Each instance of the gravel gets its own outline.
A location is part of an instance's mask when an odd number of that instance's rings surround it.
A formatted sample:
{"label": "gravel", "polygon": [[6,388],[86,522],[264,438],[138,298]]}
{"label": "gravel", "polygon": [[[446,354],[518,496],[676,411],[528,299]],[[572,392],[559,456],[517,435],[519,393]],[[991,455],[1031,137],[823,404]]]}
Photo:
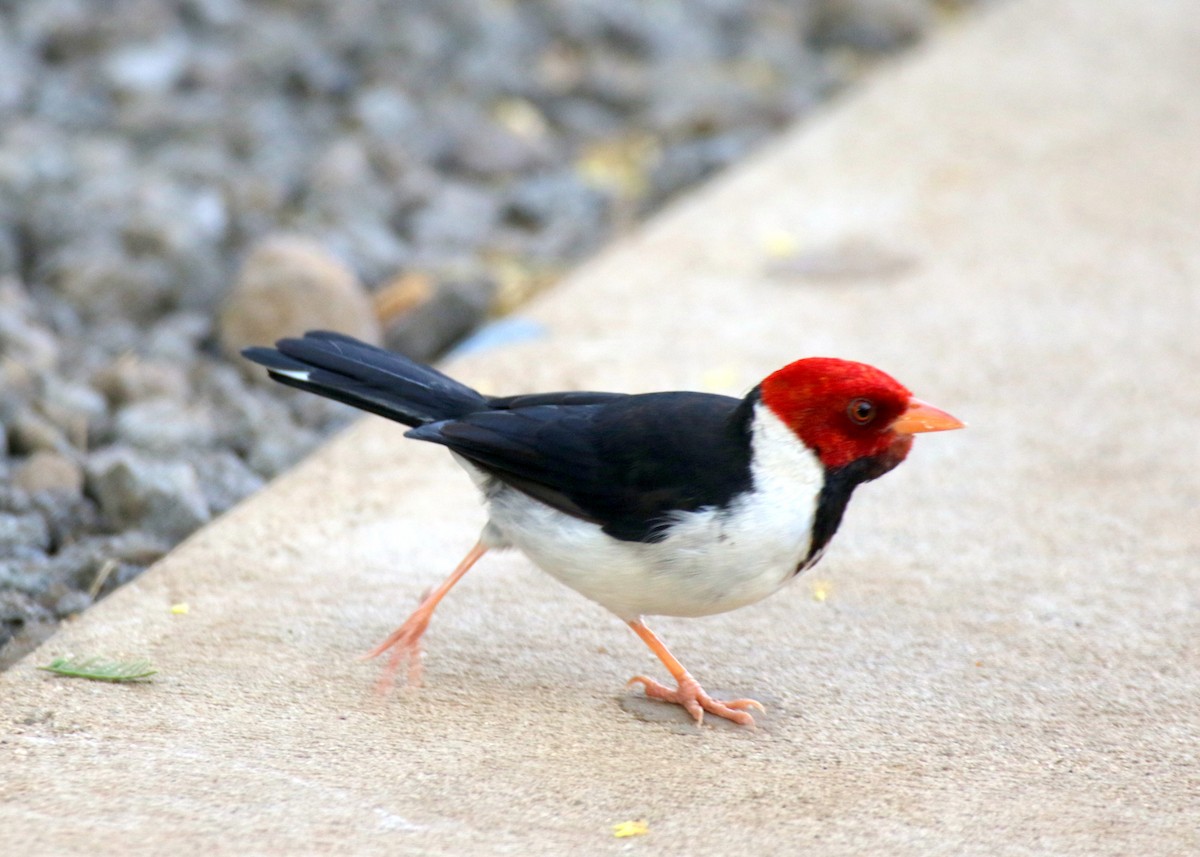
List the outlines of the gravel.
{"label": "gravel", "polygon": [[336,327],[430,360],[494,315],[513,306],[670,197],[745,155],[767,136],[857,78],[867,59],[914,42],[942,15],[972,0],[541,0],[527,3],[469,0],[397,5],[393,0],[300,0],[286,4],[235,0],[111,0],[0,0],[0,669],[67,617],[137,574],[181,539],[282,472],[352,417],[342,406],[261,384],[234,356],[238,348],[314,327]]}

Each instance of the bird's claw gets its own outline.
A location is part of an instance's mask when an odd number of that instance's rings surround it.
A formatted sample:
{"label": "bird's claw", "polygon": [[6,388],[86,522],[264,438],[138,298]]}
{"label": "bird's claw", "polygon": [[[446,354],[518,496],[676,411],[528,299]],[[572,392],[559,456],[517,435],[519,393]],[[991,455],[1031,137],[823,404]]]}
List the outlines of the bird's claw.
{"label": "bird's claw", "polygon": [[422,643],[423,634],[428,626],[429,616],[419,610],[374,649],[362,656],[362,660],[371,659],[391,650],[390,655],[376,686],[376,691],[382,695],[389,693],[395,685],[395,677],[402,664],[407,663],[406,686],[410,688],[420,687],[422,679],[424,650]]}
{"label": "bird's claw", "polygon": [[753,708],[765,713],[765,707],[757,700],[745,698],[726,701],[715,700],[706,693],[696,680],[686,673],[678,682],[677,688],[673,689],[645,676],[635,676],[627,682],[627,686],[640,682],[644,687],[646,697],[680,705],[691,714],[698,726],[702,725],[705,712],[730,720],[740,725],[754,727],[755,723],[753,716],[743,709]]}

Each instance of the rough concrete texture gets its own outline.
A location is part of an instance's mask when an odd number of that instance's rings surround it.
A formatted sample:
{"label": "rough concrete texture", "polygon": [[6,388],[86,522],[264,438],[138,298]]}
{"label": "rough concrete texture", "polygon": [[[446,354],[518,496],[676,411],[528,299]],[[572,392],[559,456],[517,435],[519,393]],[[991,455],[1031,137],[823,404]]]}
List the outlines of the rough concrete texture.
{"label": "rough concrete texture", "polygon": [[[454,370],[496,393],[558,387],[741,389],[791,358],[827,353],[872,361],[972,424],[968,432],[922,438],[902,469],[861,490],[825,563],[782,593],[755,607],[707,620],[652,622],[702,682],[766,699],[771,709],[758,732],[689,727],[621,689],[630,674],[661,670],[626,627],[512,555],[488,556],[442,607],[430,634],[426,689],[379,699],[371,693],[378,666],[354,658],[389,631],[470,545],[483,519],[469,483],[441,450],[402,441],[398,428],[370,418],[248,503],[192,538],[145,577],[94,609],[1,678],[0,823],[6,853],[518,853],[1013,855],[1183,855],[1200,853],[1200,395],[1200,60],[1200,21],[1190,0],[1051,0],[1005,5],[886,72],[866,90],[678,206],[530,309],[551,328],[550,338],[460,362]],[[821,283],[767,271],[784,233],[804,250],[866,244],[912,258],[907,272],[850,277]],[[33,667],[63,653],[148,656],[161,671],[152,685],[114,686],[53,678]],[[612,823],[646,819],[647,835],[617,840]]]}

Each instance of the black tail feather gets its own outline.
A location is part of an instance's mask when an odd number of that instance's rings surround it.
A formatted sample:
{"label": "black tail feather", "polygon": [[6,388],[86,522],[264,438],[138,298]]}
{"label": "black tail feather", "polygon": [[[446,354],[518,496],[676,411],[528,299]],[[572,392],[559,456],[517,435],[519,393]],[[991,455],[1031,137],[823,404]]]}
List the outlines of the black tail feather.
{"label": "black tail feather", "polygon": [[247,359],[265,366],[273,379],[286,385],[314,393],[411,426],[464,416],[485,406],[487,399],[471,388],[428,366],[345,335],[326,331],[312,331],[300,339],[280,339],[275,349],[259,347],[247,348],[242,353]]}

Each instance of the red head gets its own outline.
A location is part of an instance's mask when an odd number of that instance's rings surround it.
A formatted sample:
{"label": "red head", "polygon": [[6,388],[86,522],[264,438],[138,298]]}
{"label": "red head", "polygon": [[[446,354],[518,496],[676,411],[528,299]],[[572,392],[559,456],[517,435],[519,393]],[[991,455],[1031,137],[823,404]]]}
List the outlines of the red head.
{"label": "red head", "polygon": [[906,388],[888,375],[870,365],[833,358],[808,358],[791,363],[767,377],[761,384],[762,400],[818,457],[827,468],[837,468],[862,458],[884,456],[887,469],[903,460],[911,446],[913,433],[961,428],[964,424],[952,416],[912,397]]}

